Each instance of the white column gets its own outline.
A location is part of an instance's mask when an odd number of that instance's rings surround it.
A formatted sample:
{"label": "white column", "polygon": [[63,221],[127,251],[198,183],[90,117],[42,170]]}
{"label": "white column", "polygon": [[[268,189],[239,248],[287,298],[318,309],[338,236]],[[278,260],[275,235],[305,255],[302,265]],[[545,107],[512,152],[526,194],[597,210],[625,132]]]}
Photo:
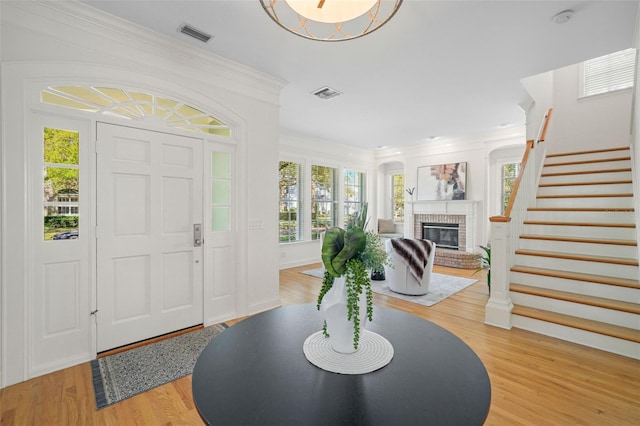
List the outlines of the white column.
{"label": "white column", "polygon": [[513,309],[513,304],[509,295],[509,268],[510,270],[509,253],[511,252],[510,235],[511,227],[510,218],[496,217],[491,219],[491,278],[490,297],[488,302],[485,307],[485,323],[491,325],[508,329],[512,328],[511,317],[511,313]]}

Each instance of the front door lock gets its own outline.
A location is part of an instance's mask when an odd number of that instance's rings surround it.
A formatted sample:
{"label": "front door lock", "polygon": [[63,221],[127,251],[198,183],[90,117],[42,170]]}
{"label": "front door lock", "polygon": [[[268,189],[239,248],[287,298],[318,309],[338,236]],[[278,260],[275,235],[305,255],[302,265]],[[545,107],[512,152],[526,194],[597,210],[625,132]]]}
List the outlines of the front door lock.
{"label": "front door lock", "polygon": [[201,224],[194,224],[193,229],[194,227],[194,247],[200,247],[202,244],[202,239]]}

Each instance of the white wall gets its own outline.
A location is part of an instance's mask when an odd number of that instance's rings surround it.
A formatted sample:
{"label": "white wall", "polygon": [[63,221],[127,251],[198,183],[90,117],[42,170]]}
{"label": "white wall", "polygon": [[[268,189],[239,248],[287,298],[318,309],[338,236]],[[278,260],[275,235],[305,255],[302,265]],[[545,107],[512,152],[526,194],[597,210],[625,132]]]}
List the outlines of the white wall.
{"label": "white wall", "polygon": [[575,64],[553,71],[530,77],[522,80],[523,85],[535,102],[527,117],[527,139],[535,139],[544,113],[550,107],[554,108],[548,131],[546,144],[547,154],[555,153],[603,149],[609,147],[629,146],[632,93],[631,89],[583,98],[579,98],[579,80],[580,74],[579,65]]}
{"label": "white wall", "polygon": [[[277,197],[278,125],[278,98],[284,82],[155,33],[136,27],[75,2],[0,2],[1,75],[2,185],[0,292],[2,296],[0,339],[1,387],[32,377],[29,313],[30,297],[28,206],[25,197],[27,189],[26,135],[28,108],[41,108],[40,102],[28,98],[29,88],[49,79],[72,84],[80,80],[124,85],[153,92],[159,90],[176,98],[192,101],[222,115],[233,124],[238,134],[238,204],[236,254],[236,282],[231,284],[237,291],[237,306],[228,308],[236,317],[279,306],[278,249]],[[84,360],[75,354],[67,354],[66,359],[51,359],[39,372],[52,371]],[[249,231],[249,220],[261,226]],[[88,313],[92,306],[80,306]],[[85,338],[95,341],[94,335]]]}
{"label": "white wall", "polygon": [[[418,186],[417,175],[419,167],[449,163],[462,162],[467,162],[466,200],[478,201],[475,219],[473,241],[484,245],[488,239],[489,226],[488,219],[494,212],[490,209],[489,196],[489,177],[490,157],[492,152],[506,147],[525,146],[525,130],[522,126],[473,137],[437,140],[420,145],[402,148],[390,148],[377,152],[378,165],[390,162],[399,162],[404,164],[405,186],[409,188]],[[405,209],[405,217],[404,234],[413,236],[413,225],[411,204],[407,203]],[[510,158],[514,155],[514,151],[507,151],[506,155]],[[410,201],[407,195],[404,200]]]}
{"label": "white wall", "polygon": [[[309,178],[311,165],[319,165],[337,168],[341,177],[343,169],[348,169],[366,173],[366,191],[368,206],[369,227],[371,228],[377,221],[377,204],[378,185],[375,165],[374,152],[370,150],[360,149],[304,136],[282,133],[280,141],[280,161],[292,161],[302,164],[307,179],[303,184],[306,190],[304,196],[308,201],[311,195]],[[319,240],[311,240],[310,221],[310,213],[304,216],[305,223],[304,240],[300,241],[280,244],[279,249],[279,265],[280,269],[320,262],[321,248]],[[341,198],[342,179],[339,179],[338,190],[339,195],[338,212],[338,222],[342,227],[343,217]],[[277,185],[274,186],[270,194],[277,200],[278,196]],[[277,207],[273,211],[273,216],[277,218]],[[274,235],[274,241],[278,241],[278,236]]]}

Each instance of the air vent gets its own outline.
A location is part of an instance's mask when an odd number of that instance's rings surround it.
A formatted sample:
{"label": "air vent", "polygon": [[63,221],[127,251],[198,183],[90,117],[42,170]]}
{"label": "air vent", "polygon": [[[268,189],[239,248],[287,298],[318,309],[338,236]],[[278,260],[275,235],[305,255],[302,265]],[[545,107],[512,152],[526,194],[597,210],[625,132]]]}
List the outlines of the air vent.
{"label": "air vent", "polygon": [[342,93],[336,90],[329,87],[324,87],[322,88],[317,90],[313,92],[313,95],[317,96],[319,98],[324,100],[328,100],[336,97],[342,94]]}
{"label": "air vent", "polygon": [[203,42],[206,43],[212,38],[212,36],[201,31],[187,24],[182,24],[178,29],[178,31],[184,34]]}

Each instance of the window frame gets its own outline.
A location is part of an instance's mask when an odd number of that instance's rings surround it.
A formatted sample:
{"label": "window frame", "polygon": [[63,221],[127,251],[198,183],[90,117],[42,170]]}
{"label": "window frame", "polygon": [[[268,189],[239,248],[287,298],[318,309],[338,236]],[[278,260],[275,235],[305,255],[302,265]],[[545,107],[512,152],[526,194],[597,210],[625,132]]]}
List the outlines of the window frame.
{"label": "window frame", "polygon": [[[279,227],[279,243],[283,244],[301,241],[304,239],[304,183],[304,164],[298,161],[280,160],[278,161],[279,168],[279,205],[278,209],[279,221],[278,219]],[[280,167],[282,163],[287,163],[297,165],[297,175],[295,179],[296,198],[294,199],[283,197],[282,190],[282,179]],[[294,233],[288,232],[285,234],[289,236],[295,234],[294,239],[289,238],[283,241],[282,226],[282,209],[283,203],[289,204],[294,203],[296,206],[296,216],[295,220],[296,224]],[[290,188],[292,185],[288,185]]]}
{"label": "window frame", "polygon": [[[311,241],[321,239],[322,229],[326,230],[331,227],[337,226],[337,215],[338,201],[337,197],[339,193],[338,182],[338,174],[339,168],[312,163],[310,168],[311,174],[310,182],[311,194],[310,216],[311,222]],[[315,174],[316,168],[331,169],[331,183],[330,188],[326,190],[330,194],[330,199],[325,199],[317,198],[315,193],[317,193]],[[314,219],[314,212],[318,203],[330,204],[330,216],[328,221],[323,221],[326,225],[321,227],[316,213],[316,218]]]}
{"label": "window frame", "polygon": [[[630,48],[581,62],[578,67],[579,71],[579,76],[578,81],[579,85],[578,92],[578,99],[583,99],[606,95],[632,89],[635,84],[636,49]],[[606,71],[608,80],[617,78],[611,75],[610,73],[621,74],[617,77],[619,80],[628,79],[628,83],[619,88],[620,83],[611,88],[609,85],[601,90],[593,93],[587,93],[589,85],[587,81],[590,66],[598,66],[598,64],[603,67],[608,67],[608,69],[600,73],[600,80]],[[614,68],[604,63],[614,60],[621,57],[620,61],[628,61],[628,63],[622,63],[626,69]]]}
{"label": "window frame", "polygon": [[[366,194],[366,185],[367,177],[366,173],[352,168],[345,167],[342,172],[343,180],[343,185],[342,189],[343,197],[343,222],[345,226],[350,221],[352,216],[358,211],[360,210],[367,199]],[[357,200],[349,200],[349,196],[347,194],[348,188],[357,188]],[[347,182],[349,173],[353,173],[355,176],[356,183],[352,185]],[[350,205],[353,213],[349,214],[348,212]]]}
{"label": "window frame", "polygon": [[[405,187],[406,177],[404,173],[391,173],[391,215],[395,223],[404,223],[405,199]],[[401,209],[402,215],[396,215],[396,204],[401,205],[398,209]],[[400,185],[396,185],[396,176],[402,177],[402,181]],[[399,193],[397,194],[395,190],[399,188]]]}

